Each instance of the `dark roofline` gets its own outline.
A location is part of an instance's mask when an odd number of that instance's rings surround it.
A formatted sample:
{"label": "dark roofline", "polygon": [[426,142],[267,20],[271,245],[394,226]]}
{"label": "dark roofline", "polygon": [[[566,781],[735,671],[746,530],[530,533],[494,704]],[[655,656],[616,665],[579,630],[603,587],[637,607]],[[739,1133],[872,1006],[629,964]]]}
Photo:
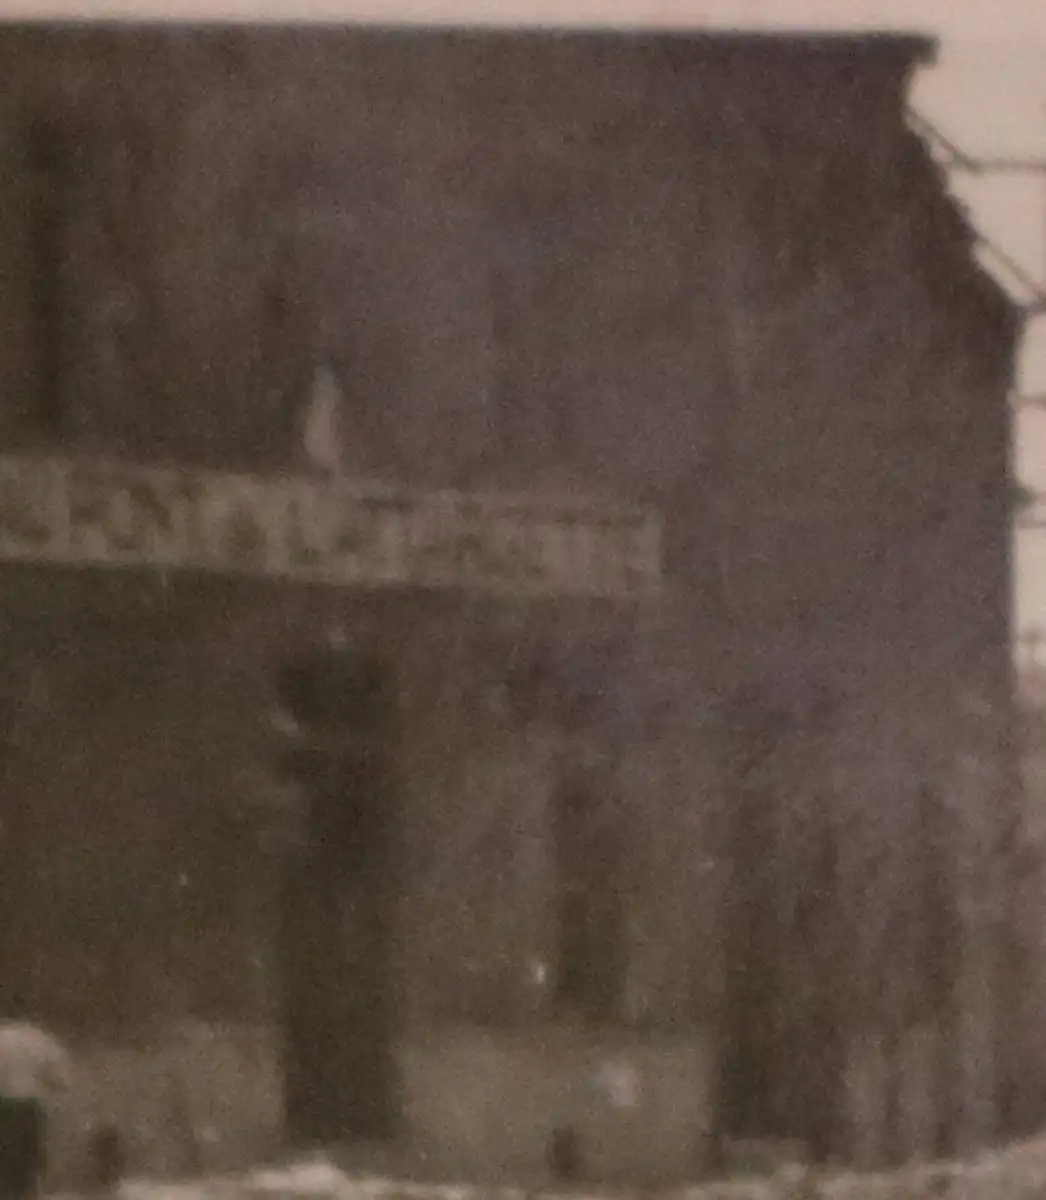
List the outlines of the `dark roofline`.
{"label": "dark roofline", "polygon": [[441,23],[265,20],[257,17],[249,19],[193,20],[150,18],[49,19],[0,21],[0,32],[75,33],[82,35],[89,32],[211,35],[218,36],[242,32],[257,36],[288,34],[421,38],[437,40],[534,41],[648,42],[686,44],[730,52],[783,48],[790,52],[866,54],[881,51],[909,58],[914,63],[931,63],[938,54],[938,41],[932,34],[915,31],[809,31],[789,29],[746,30],[601,24],[602,26],[529,24],[508,26],[496,23]]}
{"label": "dark roofline", "polygon": [[973,216],[950,190],[943,170],[935,160],[926,139],[915,129],[909,127],[899,145],[899,153],[908,155],[917,167],[934,212],[934,219],[931,226],[932,234],[946,250],[955,270],[948,286],[960,291],[992,320],[1000,322],[1009,330],[1009,336],[1018,336],[1024,319],[1024,306],[1009,292],[1001,281],[978,260],[977,250],[982,238]]}

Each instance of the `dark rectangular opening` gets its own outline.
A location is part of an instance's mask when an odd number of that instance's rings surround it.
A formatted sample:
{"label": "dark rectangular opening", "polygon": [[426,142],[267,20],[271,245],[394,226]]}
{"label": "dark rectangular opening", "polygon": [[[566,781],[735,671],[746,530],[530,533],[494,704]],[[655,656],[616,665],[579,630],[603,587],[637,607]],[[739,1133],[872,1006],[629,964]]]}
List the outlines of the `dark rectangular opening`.
{"label": "dark rectangular opening", "polygon": [[[302,846],[285,860],[283,874],[281,955],[287,1127],[292,1139],[300,1144],[389,1139],[396,1132],[396,1099],[389,925],[394,895],[394,795],[390,783],[381,693],[371,669],[332,660],[283,671],[281,691],[302,727],[301,742],[312,744],[312,754],[302,754],[299,780],[309,812]],[[318,689],[308,688],[310,671]]]}
{"label": "dark rectangular opening", "polygon": [[77,139],[67,120],[54,113],[36,114],[25,129],[25,156],[31,184],[31,250],[33,257],[33,289],[31,298],[38,390],[26,415],[38,432],[57,438],[65,431],[66,421],[67,306],[66,265],[70,251],[69,226],[74,216],[77,161]]}
{"label": "dark rectangular opening", "polygon": [[619,1016],[626,967],[625,916],[621,882],[622,853],[620,817],[610,799],[588,775],[577,775],[566,779],[556,793],[553,830],[557,883],[557,998],[561,1007],[594,1021],[611,1021]]}

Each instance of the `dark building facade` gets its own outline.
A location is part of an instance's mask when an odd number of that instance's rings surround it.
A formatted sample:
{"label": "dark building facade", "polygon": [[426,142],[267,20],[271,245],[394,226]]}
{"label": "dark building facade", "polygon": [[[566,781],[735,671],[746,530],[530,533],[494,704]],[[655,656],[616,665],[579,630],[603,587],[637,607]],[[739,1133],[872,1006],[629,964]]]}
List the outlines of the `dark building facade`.
{"label": "dark building facade", "polygon": [[[973,262],[970,233],[905,115],[906,86],[933,48],[919,39],[8,27],[0,33],[0,406],[5,677],[3,974],[6,990],[77,1040],[86,1068],[64,1120],[72,1155],[84,1119],[119,1120],[143,1169],[227,1165],[290,1135],[299,1140],[403,1140],[441,1171],[539,1177],[572,1141],[585,1172],[607,1178],[682,1178],[706,1169],[720,1137],[801,1138],[814,1152],[869,1162],[966,1147],[1006,1132],[1017,1108],[1019,1045],[1005,1018],[1020,967],[1007,939],[1015,901],[1000,862],[1015,810],[1009,654],[1010,388],[1018,315]],[[339,382],[344,475],[393,494],[528,497],[559,567],[499,571],[460,550],[453,566],[332,578],[185,560],[164,496],[213,515],[201,471],[283,481],[316,472],[302,451],[308,397],[319,375]],[[598,541],[617,509],[656,515],[662,540]],[[237,528],[256,567],[259,532]],[[169,472],[150,484],[118,464]],[[511,543],[515,517],[491,524]]]}

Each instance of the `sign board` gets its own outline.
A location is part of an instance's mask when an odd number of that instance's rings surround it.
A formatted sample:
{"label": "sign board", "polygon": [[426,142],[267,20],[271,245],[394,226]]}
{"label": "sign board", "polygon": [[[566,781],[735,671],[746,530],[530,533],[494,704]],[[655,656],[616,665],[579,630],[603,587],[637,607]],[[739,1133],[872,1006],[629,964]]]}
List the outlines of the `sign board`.
{"label": "sign board", "polygon": [[259,476],[81,460],[0,456],[0,560],[85,567],[148,567],[186,569],[350,587],[460,588],[512,595],[550,595],[637,598],[657,592],[661,574],[661,523],[648,511],[526,496],[409,491],[344,481],[285,476]]}

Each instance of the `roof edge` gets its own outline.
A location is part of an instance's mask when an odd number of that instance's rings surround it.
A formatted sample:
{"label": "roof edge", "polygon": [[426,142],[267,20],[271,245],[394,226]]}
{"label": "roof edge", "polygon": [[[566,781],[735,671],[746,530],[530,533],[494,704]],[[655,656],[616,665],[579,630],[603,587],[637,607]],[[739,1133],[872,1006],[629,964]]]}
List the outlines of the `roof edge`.
{"label": "roof edge", "polygon": [[931,33],[914,30],[850,30],[840,29],[806,30],[783,27],[748,29],[604,22],[597,25],[516,21],[510,24],[494,20],[421,22],[416,20],[310,19],[257,15],[242,18],[233,16],[209,18],[110,16],[0,19],[0,32],[85,32],[89,31],[224,34],[240,32],[262,33],[398,35],[461,38],[488,38],[500,40],[581,39],[596,41],[641,41],[648,40],[707,43],[729,48],[781,45],[816,50],[884,48],[893,51],[905,50],[914,60],[933,61],[938,55],[938,38]]}

